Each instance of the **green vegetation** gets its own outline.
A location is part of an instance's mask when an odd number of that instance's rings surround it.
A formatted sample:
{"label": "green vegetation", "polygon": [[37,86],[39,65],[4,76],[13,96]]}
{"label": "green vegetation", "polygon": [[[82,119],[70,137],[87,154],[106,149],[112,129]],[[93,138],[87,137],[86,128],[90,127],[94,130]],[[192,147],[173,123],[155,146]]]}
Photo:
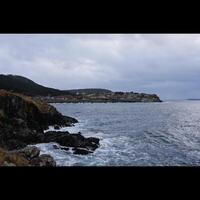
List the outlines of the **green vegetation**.
{"label": "green vegetation", "polygon": [[0,75],[0,89],[4,89],[10,91],[20,93],[22,93],[26,95],[34,96],[39,95],[43,96],[54,95],[59,95],[63,94],[63,92],[59,90],[42,86],[26,78],[21,76],[9,75]]}
{"label": "green vegetation", "polygon": [[110,90],[100,89],[87,89],[67,90],[60,90],[52,88],[45,87],[36,83],[31,80],[21,76],[13,75],[0,75],[0,89],[3,89],[8,91],[20,93],[30,96],[53,96],[66,95],[78,93],[84,93],[88,94],[93,93],[106,93],[111,92]]}

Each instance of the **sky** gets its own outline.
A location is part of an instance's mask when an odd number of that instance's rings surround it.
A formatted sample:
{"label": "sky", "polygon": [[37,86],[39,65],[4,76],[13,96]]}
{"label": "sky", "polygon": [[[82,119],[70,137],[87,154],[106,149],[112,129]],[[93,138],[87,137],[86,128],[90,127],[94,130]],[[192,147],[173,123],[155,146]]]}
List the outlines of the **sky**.
{"label": "sky", "polygon": [[137,92],[154,93],[159,95],[161,99],[177,99],[200,98],[200,34],[0,34],[0,74],[12,74],[24,76],[31,79],[36,82],[45,86],[61,89],[96,88],[101,88],[110,89],[114,91],[130,91]]}

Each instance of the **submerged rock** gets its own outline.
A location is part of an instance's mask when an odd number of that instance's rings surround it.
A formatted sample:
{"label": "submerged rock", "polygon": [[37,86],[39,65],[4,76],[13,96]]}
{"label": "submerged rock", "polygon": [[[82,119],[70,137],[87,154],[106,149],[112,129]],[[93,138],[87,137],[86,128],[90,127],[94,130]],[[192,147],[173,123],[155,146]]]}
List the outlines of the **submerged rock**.
{"label": "submerged rock", "polygon": [[46,132],[43,136],[43,143],[55,142],[62,146],[70,147],[85,148],[91,151],[93,151],[99,147],[100,146],[99,141],[101,141],[97,138],[93,138],[93,137],[86,138],[79,133],[77,134],[69,134],[69,132],[62,132],[48,131],[50,132]]}

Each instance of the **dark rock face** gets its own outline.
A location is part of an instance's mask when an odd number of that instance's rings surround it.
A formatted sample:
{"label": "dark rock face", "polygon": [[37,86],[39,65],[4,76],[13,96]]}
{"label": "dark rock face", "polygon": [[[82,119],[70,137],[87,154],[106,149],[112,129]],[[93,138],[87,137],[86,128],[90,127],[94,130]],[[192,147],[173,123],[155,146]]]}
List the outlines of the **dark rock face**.
{"label": "dark rock face", "polygon": [[63,126],[72,126],[73,124],[79,122],[75,119],[70,117],[64,116],[57,111],[54,107],[49,105],[45,103],[37,102],[33,101],[31,98],[16,94],[0,90],[0,147],[4,149],[2,155],[2,162],[0,154],[0,165],[7,166],[56,166],[56,164],[52,157],[48,155],[40,155],[40,150],[36,147],[26,145],[33,144],[55,142],[59,144],[53,148],[59,148],[63,150],[68,151],[71,146],[73,149],[73,154],[79,154],[84,155],[92,152],[99,147],[99,139],[90,137],[91,138],[86,138],[79,133],[77,134],[70,134],[67,132],[57,132],[53,131],[44,133],[44,130],[49,126],[54,126],[56,130]]}
{"label": "dark rock face", "polygon": [[86,155],[90,153],[92,153],[94,152],[87,149],[83,148],[73,148],[74,153],[73,151],[74,154],[82,155]]}
{"label": "dark rock face", "polygon": [[34,131],[27,128],[24,129],[16,128],[13,131],[13,127],[4,127],[0,128],[0,146],[5,149],[8,150],[20,149],[25,147],[30,144],[44,143],[55,142],[62,146],[67,147],[75,147],[86,148],[91,151],[93,151],[99,147],[99,140],[100,139],[91,137],[87,138],[86,138],[80,134],[82,133],[75,134],[71,134],[68,132],[60,132],[50,131],[45,133],[41,132]]}
{"label": "dark rock face", "polygon": [[0,110],[1,116],[5,119],[13,119],[18,120],[18,125],[26,126],[30,129],[31,129],[39,131],[49,128],[47,127],[52,125],[65,126],[70,126],[78,122],[76,119],[69,117],[64,116],[57,111],[54,107],[43,102],[39,102],[33,101],[30,97],[26,97],[18,94],[14,94],[3,90],[0,90]]}
{"label": "dark rock face", "polygon": [[54,128],[55,130],[59,130],[61,128],[57,125],[55,125]]}
{"label": "dark rock face", "polygon": [[99,143],[99,139],[98,138],[94,138],[90,137],[91,138],[86,138],[79,133],[80,134],[70,134],[67,132],[59,132],[49,131],[51,132],[46,132],[43,136],[42,142],[47,143],[51,142],[55,142],[62,146],[70,147],[83,148],[90,150],[88,151],[93,151],[97,149],[100,145]]}
{"label": "dark rock face", "polygon": [[17,126],[8,125],[6,126],[0,126],[0,147],[1,147],[7,150],[20,149],[25,147],[29,144],[34,144],[39,143],[41,142],[41,138],[43,134],[42,132],[37,131],[29,129],[27,126],[22,128]]}
{"label": "dark rock face", "polygon": [[22,156],[26,158],[26,159],[30,161],[35,158],[38,158],[40,153],[40,151],[37,147],[33,146],[26,146],[28,147],[18,150],[12,152],[18,153]]}
{"label": "dark rock face", "polygon": [[65,151],[69,151],[69,147],[62,146],[58,145],[53,145],[53,148],[56,149],[60,149]]}
{"label": "dark rock face", "polygon": [[56,165],[56,163],[53,158],[49,155],[44,154],[42,155],[37,158],[32,159],[30,162],[31,165],[34,166],[38,166],[43,167],[41,166],[51,167],[55,167]]}

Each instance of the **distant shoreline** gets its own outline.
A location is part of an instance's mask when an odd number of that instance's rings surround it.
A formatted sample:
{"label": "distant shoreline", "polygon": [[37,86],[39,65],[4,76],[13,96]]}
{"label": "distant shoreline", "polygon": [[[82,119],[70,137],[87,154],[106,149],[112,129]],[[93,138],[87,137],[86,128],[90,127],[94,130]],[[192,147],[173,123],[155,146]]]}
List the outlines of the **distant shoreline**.
{"label": "distant shoreline", "polygon": [[186,99],[189,101],[200,101],[200,99]]}
{"label": "distant shoreline", "polygon": [[111,103],[115,104],[120,103],[125,103],[129,104],[133,103],[131,104],[141,103],[139,104],[146,103],[144,104],[153,103],[163,103],[166,101],[161,101],[159,102],[47,102],[50,104],[96,104],[94,103],[102,104],[106,104]]}
{"label": "distant shoreline", "polygon": [[156,102],[162,102],[159,97],[155,94],[136,93],[130,92],[111,92],[109,93],[92,93],[86,94],[88,93],[80,94],[67,95],[55,96],[39,96],[33,97],[34,99],[44,101],[47,103],[135,103],[139,102],[143,103]]}

